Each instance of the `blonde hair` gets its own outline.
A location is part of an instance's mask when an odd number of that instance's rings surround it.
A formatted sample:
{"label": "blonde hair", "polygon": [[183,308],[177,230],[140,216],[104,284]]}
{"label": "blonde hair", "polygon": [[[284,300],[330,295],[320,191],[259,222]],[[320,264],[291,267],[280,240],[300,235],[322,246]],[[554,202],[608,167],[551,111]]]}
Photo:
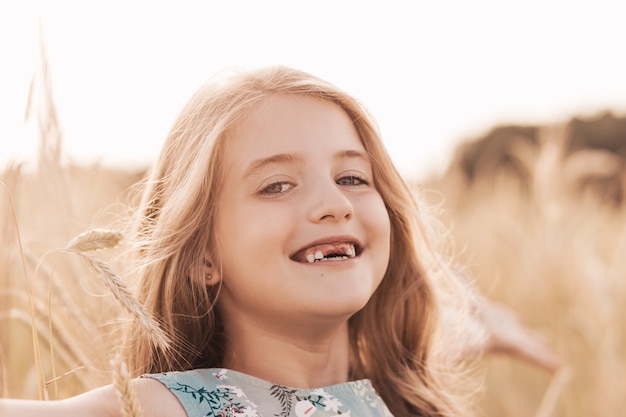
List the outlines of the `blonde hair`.
{"label": "blonde hair", "polygon": [[428,240],[428,224],[411,190],[395,168],[384,147],[375,124],[359,102],[334,86],[307,73],[283,67],[271,67],[234,76],[202,87],[189,101],[172,128],[146,186],[136,223],[136,243],[135,260],[138,266],[139,297],[173,339],[173,348],[164,350],[151,344],[138,328],[132,328],[127,337],[127,360],[137,374],[223,366],[224,350],[224,333],[218,313],[213,307],[219,290],[216,286],[207,286],[201,264],[214,247],[213,223],[216,210],[215,201],[225,169],[220,158],[234,129],[256,105],[270,96],[280,94],[305,95],[335,103],[350,116],[372,161],[374,183],[386,205],[391,223],[391,258],[385,277],[367,305],[350,319],[351,378],[369,378],[394,415],[448,416],[466,414],[447,387],[437,357],[438,304],[434,282],[447,274],[446,269]]}

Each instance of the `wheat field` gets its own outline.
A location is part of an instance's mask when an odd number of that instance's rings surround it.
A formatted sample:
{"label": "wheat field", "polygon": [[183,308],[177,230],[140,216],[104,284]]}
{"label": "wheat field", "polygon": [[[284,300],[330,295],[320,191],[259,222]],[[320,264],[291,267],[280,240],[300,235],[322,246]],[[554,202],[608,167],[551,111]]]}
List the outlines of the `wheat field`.
{"label": "wheat field", "polygon": [[[444,175],[429,182],[432,198],[443,207],[442,219],[451,229],[455,249],[463,263],[471,269],[481,291],[489,298],[509,306],[525,324],[542,335],[563,363],[563,373],[553,374],[526,362],[497,355],[485,355],[480,365],[485,372],[485,389],[479,404],[487,416],[531,416],[535,415],[580,416],[622,415],[626,409],[626,388],[622,382],[626,378],[626,204],[614,194],[608,195],[599,187],[580,187],[588,178],[600,178],[600,173],[610,174],[612,183],[621,187],[616,195],[623,197],[626,184],[624,171],[607,173],[607,163],[602,151],[588,149],[570,154],[564,152],[568,131],[561,125],[544,127],[541,139],[532,154],[521,152],[516,156],[524,168],[522,176],[507,169],[507,164],[469,185],[455,165]],[[550,395],[550,414],[539,414],[538,405]]]}
{"label": "wheat field", "polygon": [[[454,162],[446,173],[426,179],[419,186],[440,210],[441,220],[450,230],[453,249],[461,264],[467,267],[483,295],[510,308],[524,324],[542,336],[563,364],[560,372],[555,373],[508,355],[486,354],[476,365],[484,376],[484,386],[478,402],[478,415],[493,417],[564,417],[622,415],[626,409],[626,277],[626,203],[588,188],[580,189],[578,179],[619,173],[606,171],[611,158],[596,151],[584,151],[573,156],[563,151],[569,133],[560,126],[545,127],[538,146],[521,145],[512,149],[508,163],[489,170],[488,175],[468,182]],[[124,242],[117,242],[117,235],[107,235],[113,244],[77,245],[74,238],[87,230],[102,228],[123,231],[128,210],[134,206],[135,185],[144,177],[147,168],[115,169],[96,164],[82,165],[65,161],[45,64],[40,71],[39,105],[28,110],[37,112],[40,129],[40,153],[34,164],[12,163],[0,172],[0,217],[1,221],[0,282],[0,397],[49,399],[64,398],[113,381],[124,389],[123,364],[115,359],[120,343],[119,325],[135,307],[118,302],[120,297],[92,266],[106,264],[112,277],[124,267],[117,255],[123,254]],[[622,172],[616,183],[621,185],[621,195],[626,194],[626,176]]]}
{"label": "wheat field", "polygon": [[[433,202],[441,206],[441,220],[449,226],[460,261],[470,269],[485,296],[512,308],[523,323],[540,333],[569,370],[564,379],[557,383],[557,375],[523,361],[504,355],[487,355],[478,363],[486,378],[478,404],[484,416],[536,416],[551,388],[555,388],[547,416],[619,415],[626,407],[626,345],[624,330],[626,326],[626,206],[607,202],[596,196],[570,192],[560,159],[544,168],[541,153],[535,156],[531,182],[522,187],[519,180],[505,172],[495,173],[491,181],[466,186],[454,170],[424,183]],[[125,315],[114,297],[82,257],[66,249],[71,239],[86,230],[115,224],[123,231],[125,211],[134,204],[129,196],[134,184],[143,177],[145,169],[116,170],[96,165],[89,166],[67,165],[40,157],[35,169],[14,164],[3,171],[0,204],[2,239],[0,287],[0,376],[2,396],[22,398],[61,398],[110,382],[109,362],[119,343],[117,327]],[[103,248],[96,253],[115,268],[117,250]]]}

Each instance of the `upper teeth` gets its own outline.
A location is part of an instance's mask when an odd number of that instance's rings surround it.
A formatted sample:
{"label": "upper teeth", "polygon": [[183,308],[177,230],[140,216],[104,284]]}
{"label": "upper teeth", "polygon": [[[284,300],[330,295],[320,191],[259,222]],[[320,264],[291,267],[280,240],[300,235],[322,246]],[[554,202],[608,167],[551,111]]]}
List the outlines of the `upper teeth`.
{"label": "upper teeth", "polygon": [[330,258],[325,258],[322,251],[319,250],[314,253],[309,253],[305,256],[308,263],[312,263],[316,261],[326,261],[330,259],[347,259],[350,257],[355,257],[356,253],[354,245],[349,245],[346,250],[345,255],[341,256],[337,256]]}

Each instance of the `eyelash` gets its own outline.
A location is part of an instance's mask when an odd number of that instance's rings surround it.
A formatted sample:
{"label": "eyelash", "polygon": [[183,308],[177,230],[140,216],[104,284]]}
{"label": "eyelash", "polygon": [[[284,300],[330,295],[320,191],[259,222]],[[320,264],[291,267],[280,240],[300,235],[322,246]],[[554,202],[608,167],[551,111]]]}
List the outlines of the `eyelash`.
{"label": "eyelash", "polygon": [[[337,179],[336,181],[338,185],[353,186],[369,185],[369,183],[365,177],[359,174],[355,173],[352,173],[348,175],[345,175]],[[347,184],[341,184],[340,182],[345,179],[347,179],[351,182]],[[355,181],[356,179],[356,183],[354,183]]]}
{"label": "eyelash", "polygon": [[[269,184],[260,190],[259,194],[265,196],[273,197],[280,196],[294,187],[294,184],[287,181],[277,181]],[[360,186],[369,185],[369,181],[363,176],[352,172],[351,174],[342,176],[337,179],[336,183],[341,186],[355,187]],[[285,185],[289,188],[284,189]],[[347,179],[347,183],[343,181]]]}
{"label": "eyelash", "polygon": [[[283,190],[283,186],[288,186],[293,187],[293,184],[290,183],[286,181],[278,181],[267,185],[267,186],[260,190],[260,194],[266,196],[277,196],[282,194],[289,190]],[[278,187],[276,186],[280,186],[280,190],[278,191],[271,191],[269,190]]]}

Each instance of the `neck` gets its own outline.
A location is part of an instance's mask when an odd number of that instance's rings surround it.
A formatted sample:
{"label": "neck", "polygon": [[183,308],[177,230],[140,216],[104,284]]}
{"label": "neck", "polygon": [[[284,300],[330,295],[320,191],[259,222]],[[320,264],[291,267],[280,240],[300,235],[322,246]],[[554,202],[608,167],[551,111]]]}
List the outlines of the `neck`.
{"label": "neck", "polygon": [[268,326],[260,327],[258,322],[253,323],[240,322],[229,324],[227,335],[227,355],[225,367],[257,377],[273,383],[295,388],[315,388],[347,382],[349,372],[349,342],[347,321],[329,330],[314,332],[307,326],[300,326],[298,330],[288,332]]}

